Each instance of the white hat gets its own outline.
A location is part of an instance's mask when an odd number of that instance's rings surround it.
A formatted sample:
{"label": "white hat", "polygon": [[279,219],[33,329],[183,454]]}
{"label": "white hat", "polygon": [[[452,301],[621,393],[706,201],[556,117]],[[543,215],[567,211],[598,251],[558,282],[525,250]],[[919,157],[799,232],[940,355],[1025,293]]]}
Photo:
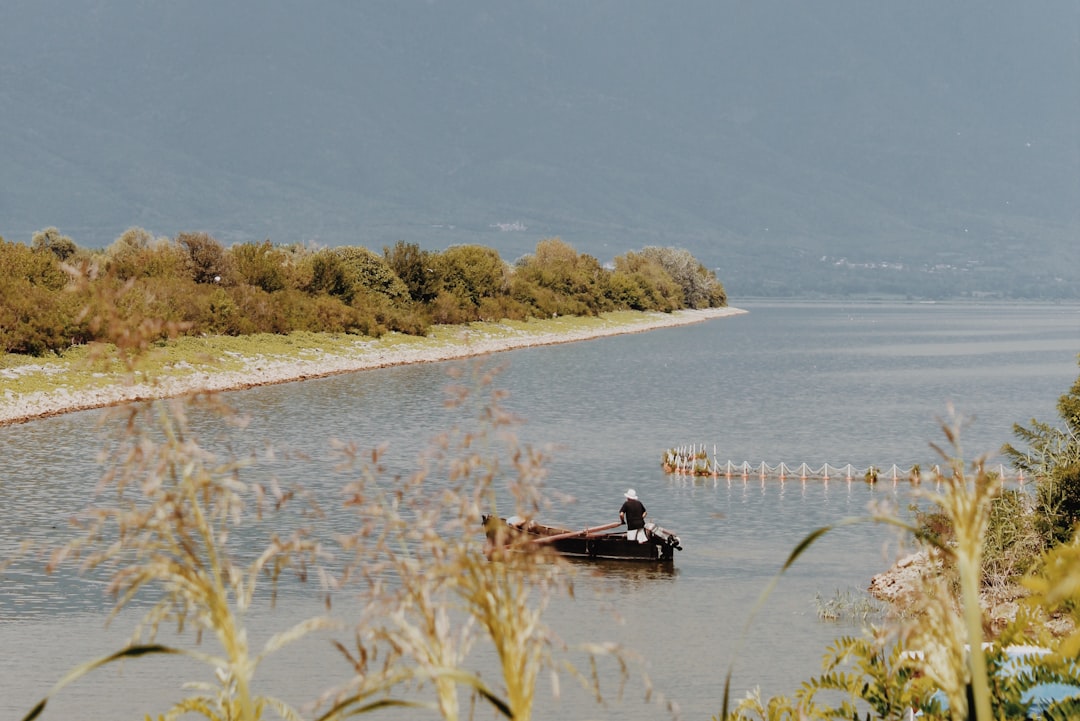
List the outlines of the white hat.
{"label": "white hat", "polygon": [[638,498],[635,490],[631,488],[624,494],[627,499],[632,499],[636,500]]}

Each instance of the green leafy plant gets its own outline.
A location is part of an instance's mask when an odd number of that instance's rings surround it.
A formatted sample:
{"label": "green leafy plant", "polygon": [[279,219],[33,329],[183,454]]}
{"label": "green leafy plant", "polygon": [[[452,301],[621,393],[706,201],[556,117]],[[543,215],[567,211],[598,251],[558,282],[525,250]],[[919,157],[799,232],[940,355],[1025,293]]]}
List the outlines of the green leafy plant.
{"label": "green leafy plant", "polygon": [[[887,645],[883,639],[863,638],[847,636],[836,640],[827,651],[823,661],[823,674],[803,684],[796,696],[800,708],[812,709],[815,717],[826,719],[847,719],[856,717],[860,711],[867,708],[878,719],[903,719],[918,702],[921,690],[917,684],[911,683],[916,674],[916,669],[900,645]],[[818,697],[830,693],[838,699],[823,703],[817,701]],[[849,664],[852,670],[845,670]]]}
{"label": "green leafy plant", "polygon": [[[757,692],[747,695],[729,715],[727,688],[721,719],[803,720],[808,719],[907,718],[917,708],[925,719],[1027,719],[1031,710],[1029,692],[1041,684],[1054,683],[1080,687],[1080,670],[1074,660],[1080,652],[1080,631],[1058,642],[1041,626],[1049,613],[1065,612],[1080,624],[1080,553],[1076,539],[1040,555],[1028,496],[1020,490],[1002,490],[1000,478],[977,461],[965,468],[958,442],[963,419],[956,418],[942,427],[953,453],[938,450],[948,469],[937,480],[938,492],[919,491],[934,510],[916,510],[914,526],[890,514],[864,519],[848,519],[837,525],[871,521],[888,523],[910,531],[931,557],[914,599],[888,632],[875,632],[866,638],[841,637],[825,654],[823,675],[804,683],[794,697],[780,696],[764,701]],[[1014,578],[1034,560],[1034,567],[1023,579],[1031,594],[1014,621],[1002,629],[993,643],[987,643],[978,592],[997,577]],[[1051,703],[1041,714],[1046,719],[1075,718],[1080,702],[1074,698]],[[1010,646],[1037,643],[1040,652],[1017,668]],[[815,530],[792,552],[781,574],[817,539],[836,526]],[[762,596],[762,602],[774,586],[778,576]]]}
{"label": "green leafy plant", "polygon": [[[986,657],[982,652],[983,622],[979,596],[983,545],[992,505],[1000,490],[1000,479],[986,471],[980,459],[966,469],[958,442],[964,420],[956,415],[941,428],[953,453],[937,448],[948,468],[937,481],[941,492],[919,491],[944,515],[953,534],[947,545],[920,533],[919,528],[889,512],[866,518],[853,518],[812,532],[793,550],[777,577],[763,593],[755,612],[772,591],[782,574],[818,539],[839,525],[868,522],[884,523],[901,528],[928,545],[929,552],[949,559],[942,567],[955,570],[955,582],[941,575],[927,575],[909,616],[899,622],[896,647],[889,656],[909,648],[918,650],[919,683],[930,683],[947,696],[951,708],[963,718],[992,719]],[[854,648],[862,664],[857,678],[849,676],[828,677],[817,685],[850,692],[845,706],[819,708],[811,703],[813,696],[804,695],[802,704],[783,700],[763,704],[753,698],[729,715],[730,670],[725,685],[721,719],[749,718],[746,713],[767,714],[766,719],[851,717],[858,702],[885,714],[878,718],[901,718],[893,714],[916,697],[916,690],[905,688],[912,675],[905,672],[894,676],[899,680],[883,692],[882,679],[895,677],[880,671],[886,667],[874,646],[843,642],[833,651],[832,658],[846,658],[846,652]],[[969,654],[964,649],[978,649]]]}
{"label": "green leafy plant", "polygon": [[1017,468],[1030,475],[1036,484],[1036,508],[1041,517],[1041,525],[1048,543],[1057,544],[1071,539],[1080,519],[1080,376],[1069,390],[1058,399],[1057,407],[1062,426],[1058,427],[1032,419],[1030,427],[1015,424],[1014,433],[1026,448],[1006,444],[1003,450]]}

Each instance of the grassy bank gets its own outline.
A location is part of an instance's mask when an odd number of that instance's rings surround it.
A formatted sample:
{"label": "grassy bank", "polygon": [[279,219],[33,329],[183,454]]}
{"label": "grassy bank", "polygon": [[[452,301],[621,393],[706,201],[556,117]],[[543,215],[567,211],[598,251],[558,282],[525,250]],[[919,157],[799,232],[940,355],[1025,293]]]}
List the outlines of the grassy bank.
{"label": "grassy bank", "polygon": [[64,412],[116,404],[139,398],[174,395],[199,390],[229,390],[408,363],[442,361],[531,346],[568,342],[687,324],[743,312],[732,307],[670,313],[619,311],[592,317],[558,317],[540,320],[485,322],[433,327],[425,337],[389,333],[377,338],[346,334],[298,332],[287,335],[272,335],[184,337],[156,343],[138,357],[130,369],[118,362],[112,348],[73,347],[61,354],[40,358],[9,354],[0,358],[0,423],[17,422]]}

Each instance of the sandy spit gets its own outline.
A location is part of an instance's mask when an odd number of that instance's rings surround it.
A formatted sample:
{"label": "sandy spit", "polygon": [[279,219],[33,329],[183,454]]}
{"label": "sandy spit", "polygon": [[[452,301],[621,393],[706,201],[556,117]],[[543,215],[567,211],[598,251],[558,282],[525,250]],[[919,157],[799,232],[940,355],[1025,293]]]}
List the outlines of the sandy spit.
{"label": "sandy spit", "polygon": [[[56,390],[21,394],[0,390],[0,426],[14,424],[70,412],[119,405],[129,402],[183,395],[196,392],[239,390],[265,385],[289,382],[397,365],[454,360],[527,347],[565,343],[690,324],[746,313],[740,309],[728,307],[698,310],[684,310],[671,313],[646,313],[628,322],[612,321],[564,332],[544,330],[539,323],[536,330],[516,328],[512,334],[500,333],[490,335],[482,331],[464,330],[456,340],[435,346],[411,347],[406,343],[389,349],[367,340],[358,342],[348,354],[325,353],[313,359],[253,357],[243,359],[243,369],[238,371],[214,371],[174,376],[160,375],[151,383],[129,384],[118,383],[103,388],[72,391],[62,387]],[[50,373],[50,369],[43,367],[37,372]]]}

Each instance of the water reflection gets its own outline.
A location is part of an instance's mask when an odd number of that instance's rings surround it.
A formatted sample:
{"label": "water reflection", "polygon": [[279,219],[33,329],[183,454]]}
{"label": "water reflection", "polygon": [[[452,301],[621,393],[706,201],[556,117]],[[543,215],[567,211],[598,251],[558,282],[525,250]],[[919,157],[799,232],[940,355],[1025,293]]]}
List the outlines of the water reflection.
{"label": "water reflection", "polygon": [[587,578],[599,588],[608,585],[622,589],[631,590],[650,584],[673,582],[680,572],[677,567],[679,551],[676,551],[676,561],[671,563],[637,562],[568,558],[578,577]]}

